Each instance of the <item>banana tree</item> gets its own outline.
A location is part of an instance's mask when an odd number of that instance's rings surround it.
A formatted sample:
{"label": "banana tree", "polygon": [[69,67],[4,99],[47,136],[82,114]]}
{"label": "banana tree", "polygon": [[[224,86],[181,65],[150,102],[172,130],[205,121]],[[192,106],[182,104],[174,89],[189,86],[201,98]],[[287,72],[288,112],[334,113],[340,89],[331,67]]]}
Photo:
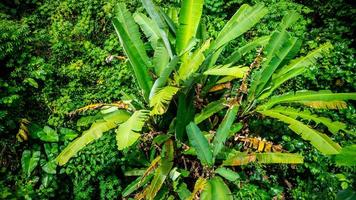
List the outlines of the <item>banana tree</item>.
{"label": "banana tree", "polygon": [[[204,0],[183,0],[178,17],[171,13],[166,13],[154,5],[151,0],[141,0],[146,12],[131,14],[122,2],[117,5],[113,25],[118,35],[119,40],[128,59],[127,64],[132,70],[136,82],[144,100],[136,104],[131,103],[128,109],[113,109],[103,110],[95,119],[91,127],[65,148],[57,158],[58,164],[63,165],[87,144],[101,137],[104,132],[115,129],[118,149],[125,150],[140,140],[141,132],[161,132],[154,138],[163,146],[159,155],[152,151],[155,158],[142,174],[124,190],[123,197],[128,196],[141,187],[147,186],[135,196],[139,199],[153,199],[177,167],[182,167],[180,161],[176,162],[180,155],[192,155],[197,157],[203,170],[196,182],[193,192],[185,190],[182,199],[194,199],[199,193],[202,199],[232,199],[231,192],[222,177],[229,181],[236,179],[237,173],[227,167],[243,165],[253,162],[266,163],[303,163],[303,157],[298,154],[275,152],[259,152],[249,153],[226,147],[225,143],[241,129],[240,121],[256,114],[274,118],[287,123],[290,129],[299,135],[324,154],[338,154],[342,148],[325,134],[303,123],[300,119],[323,124],[334,134],[342,131],[352,134],[343,123],[317,116],[308,109],[295,108],[299,104],[318,109],[339,109],[347,107],[346,100],[356,100],[356,93],[333,93],[329,91],[299,91],[276,95],[278,87],[292,78],[301,74],[332,47],[328,42],[305,56],[293,59],[299,51],[301,44],[299,39],[291,36],[287,29],[296,22],[299,16],[293,12],[284,17],[278,29],[269,36],[260,37],[237,49],[227,59],[222,59],[220,55],[227,44],[252,28],[269,11],[264,5],[258,4],[254,6],[242,5],[227,23],[215,39],[203,37],[204,27],[201,23]],[[260,47],[255,61],[249,67],[239,64],[242,57],[247,53]],[[221,89],[229,89],[233,83],[240,86],[237,92],[228,92],[221,96]],[[150,47],[145,46],[140,33],[140,28],[146,37]],[[208,121],[213,118],[217,120],[217,128]],[[225,117],[219,119],[219,112],[223,112]]]}

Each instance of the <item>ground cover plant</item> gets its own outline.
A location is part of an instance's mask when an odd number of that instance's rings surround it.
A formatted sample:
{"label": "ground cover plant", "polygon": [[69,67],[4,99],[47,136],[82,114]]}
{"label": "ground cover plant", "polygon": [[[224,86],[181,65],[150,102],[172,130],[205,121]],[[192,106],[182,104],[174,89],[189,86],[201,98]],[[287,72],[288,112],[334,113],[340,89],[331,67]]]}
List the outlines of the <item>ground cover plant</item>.
{"label": "ground cover plant", "polygon": [[[105,100],[77,109],[71,109],[88,103],[77,101],[68,108],[61,109],[48,120],[48,125],[40,126],[41,119],[30,121],[24,118],[20,119],[16,138],[21,149],[17,163],[22,165],[21,177],[15,177],[3,167],[2,172],[8,180],[1,181],[2,198],[47,198],[51,197],[85,199],[107,198],[168,199],[250,199],[317,198],[320,193],[329,198],[353,198],[355,155],[355,130],[350,121],[344,122],[343,114],[347,114],[346,119],[353,119],[352,103],[356,96],[352,87],[344,92],[332,92],[328,86],[323,90],[300,85],[294,88],[287,85],[302,76],[310,76],[310,68],[317,68],[320,60],[328,57],[336,47],[332,41],[324,41],[307,49],[301,38],[303,28],[295,32],[298,23],[303,19],[301,15],[287,8],[281,19],[272,26],[273,30],[264,32],[263,27],[264,18],[275,11],[267,5],[257,2],[252,6],[231,0],[230,5],[238,5],[224,25],[211,32],[215,19],[207,18],[205,13],[210,12],[217,16],[222,14],[214,10],[213,1],[205,2],[207,11],[203,11],[205,1],[187,1],[156,4],[148,0],[131,3],[111,2],[103,7],[110,16],[104,26],[111,27],[110,40],[118,50],[122,45],[123,55],[106,55],[98,48],[94,50],[105,63],[118,62],[125,67],[106,70],[96,84],[101,85],[104,77],[110,77],[110,72],[121,70],[125,73],[132,74],[132,80],[120,74],[126,85],[109,80],[107,87],[114,83],[113,90],[102,93]],[[300,175],[310,171],[322,184],[332,180],[334,185],[323,191],[322,186],[308,189],[308,185],[317,185],[314,180]],[[84,65],[85,55],[78,61],[72,61],[61,73],[65,74],[67,69],[82,68],[90,74],[91,68]],[[62,92],[71,94],[76,85],[85,85],[87,77],[69,73],[76,83]],[[19,90],[8,90],[11,98],[3,98],[8,106],[17,101]],[[41,75],[35,78],[28,78],[22,83],[38,89]],[[59,105],[72,97],[66,97],[55,102]],[[253,37],[245,37],[259,31],[263,33]],[[50,89],[55,83],[47,83],[45,88]],[[70,182],[65,180],[66,175],[72,177]],[[106,87],[94,87],[96,92]],[[105,96],[115,90],[113,97]],[[96,95],[85,97],[95,100]],[[95,45],[86,43],[88,49]],[[47,63],[37,59],[35,63]],[[12,84],[3,86],[11,89]],[[227,9],[217,5],[217,9]],[[2,127],[10,127],[10,122]],[[280,187],[282,181],[286,188]],[[8,186],[13,183],[17,188]],[[11,166],[8,162],[3,166]]]}

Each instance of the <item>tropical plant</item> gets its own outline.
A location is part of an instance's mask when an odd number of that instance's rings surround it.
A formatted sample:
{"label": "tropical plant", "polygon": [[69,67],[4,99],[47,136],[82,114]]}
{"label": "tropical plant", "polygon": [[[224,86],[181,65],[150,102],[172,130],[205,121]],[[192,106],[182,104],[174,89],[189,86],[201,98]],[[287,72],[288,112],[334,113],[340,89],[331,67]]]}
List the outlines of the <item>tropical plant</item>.
{"label": "tropical plant", "polygon": [[[340,109],[346,107],[346,100],[356,100],[356,93],[333,93],[329,91],[299,91],[276,95],[276,89],[285,82],[301,74],[332,47],[328,42],[306,55],[295,59],[301,45],[300,41],[288,32],[288,28],[298,20],[299,15],[293,12],[284,17],[279,28],[270,35],[255,39],[246,45],[237,49],[229,58],[221,61],[221,54],[227,44],[252,28],[268,11],[264,5],[258,4],[254,6],[242,5],[228,22],[215,39],[206,39],[201,21],[204,0],[183,0],[178,22],[153,4],[151,0],[141,0],[148,16],[142,13],[131,14],[122,2],[117,5],[113,23],[138,85],[144,101],[129,99],[126,111],[114,106],[104,109],[94,119],[90,128],[65,148],[57,158],[58,164],[63,165],[82,148],[109,130],[116,128],[117,149],[126,151],[139,140],[142,132],[151,137],[158,147],[150,151],[151,163],[146,170],[137,172],[140,177],[127,186],[123,193],[124,198],[146,184],[146,188],[135,196],[139,199],[152,199],[159,195],[166,195],[163,188],[165,182],[170,179],[174,182],[174,189],[182,199],[194,199],[198,194],[203,199],[233,199],[229,188],[221,177],[233,182],[238,178],[238,173],[226,167],[244,165],[252,162],[267,163],[303,163],[303,156],[284,152],[240,152],[229,139],[241,130],[242,126],[238,121],[247,122],[248,118],[259,114],[277,119],[288,124],[290,129],[312,144],[316,149],[327,155],[340,153],[341,147],[326,135],[299,120],[313,121],[325,125],[334,135],[340,131],[354,134],[346,130],[345,124],[312,114],[308,109],[295,108],[299,103],[317,109]],[[195,155],[199,159],[197,180],[192,193],[187,189],[187,185],[182,181],[187,162],[193,166]],[[250,66],[238,65],[240,58],[248,52],[260,47],[256,58]],[[140,35],[139,26],[147,37],[150,47],[146,46]],[[221,92],[238,84],[239,88],[232,87],[235,91]],[[157,148],[161,152],[156,156]]]}

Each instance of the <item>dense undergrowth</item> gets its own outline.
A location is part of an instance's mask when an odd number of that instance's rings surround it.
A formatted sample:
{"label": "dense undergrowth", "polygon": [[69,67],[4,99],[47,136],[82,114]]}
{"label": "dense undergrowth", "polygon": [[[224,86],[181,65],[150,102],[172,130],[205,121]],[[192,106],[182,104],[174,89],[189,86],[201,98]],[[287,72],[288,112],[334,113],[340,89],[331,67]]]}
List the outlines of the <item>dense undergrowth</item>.
{"label": "dense undergrowth", "polygon": [[[96,0],[90,1],[80,0],[48,1],[44,0],[32,1],[20,0],[16,1],[3,1],[0,5],[0,63],[2,67],[0,81],[0,199],[51,199],[120,199],[129,184],[142,174],[142,166],[148,166],[155,157],[156,149],[160,152],[160,143],[152,139],[152,133],[144,134],[140,143],[135,143],[129,150],[117,151],[114,130],[109,132],[85,147],[63,167],[57,167],[52,161],[69,143],[94,122],[99,111],[90,109],[75,113],[71,112],[88,104],[107,104],[116,103],[121,100],[136,99],[138,104],[144,101],[135,84],[134,77],[111,22],[115,16],[114,8],[121,0],[102,1]],[[215,37],[239,7],[245,3],[252,5],[262,2],[268,7],[270,12],[257,24],[245,34],[228,44],[222,53],[221,61],[229,57],[236,47],[245,45],[252,39],[270,34],[277,29],[282,18],[292,10],[304,16],[290,29],[291,34],[303,40],[299,56],[306,55],[312,50],[327,42],[332,42],[333,48],[329,53],[322,57],[303,74],[285,83],[275,91],[278,95],[287,91],[308,90],[331,90],[335,92],[356,92],[355,72],[356,68],[354,58],[355,51],[353,33],[355,25],[352,18],[356,12],[347,1],[339,0],[335,1],[243,0],[206,0],[202,20],[206,25],[207,37]],[[285,151],[303,154],[305,163],[296,165],[263,165],[254,163],[241,167],[237,167],[238,179],[228,184],[235,199],[334,199],[348,192],[352,193],[356,187],[356,174],[355,167],[343,167],[335,165],[333,158],[323,155],[297,135],[292,133],[285,124],[272,119],[253,116],[244,128],[252,137],[257,136],[282,146]],[[346,108],[338,111],[317,110],[315,114],[346,123],[348,130],[356,132],[356,112],[353,100]],[[183,197],[187,189],[193,190],[196,178],[187,182],[175,182],[163,188],[157,195],[163,199],[168,198],[168,190],[172,189],[175,194],[173,198]],[[355,136],[341,132],[331,137],[343,147],[356,143]],[[180,6],[180,0],[156,1],[166,12],[177,13]],[[131,12],[146,12],[139,1],[124,1]],[[253,51],[242,58],[241,62],[248,66],[257,56]],[[195,173],[188,170],[179,171],[181,179],[186,179]],[[239,149],[245,149],[243,142],[239,142]],[[148,41],[144,44],[147,49],[151,48]],[[39,163],[30,167],[25,163]],[[197,160],[194,156],[189,160]]]}

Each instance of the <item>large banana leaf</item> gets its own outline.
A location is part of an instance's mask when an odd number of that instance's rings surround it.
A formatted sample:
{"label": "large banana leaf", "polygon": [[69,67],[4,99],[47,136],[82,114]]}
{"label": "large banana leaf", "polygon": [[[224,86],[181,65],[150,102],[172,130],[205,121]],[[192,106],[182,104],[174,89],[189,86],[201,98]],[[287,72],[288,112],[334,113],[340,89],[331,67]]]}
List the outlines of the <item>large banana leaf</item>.
{"label": "large banana leaf", "polygon": [[212,166],[213,164],[213,155],[210,149],[209,144],[207,140],[203,134],[200,130],[198,126],[192,122],[190,122],[187,126],[186,128],[189,140],[191,144],[194,148],[199,159],[203,165],[207,165]]}
{"label": "large banana leaf", "polygon": [[345,130],[346,128],[346,124],[336,121],[334,122],[329,119],[330,118],[320,117],[318,116],[313,114],[308,110],[301,110],[290,107],[287,107],[279,106],[273,109],[274,110],[280,113],[296,119],[299,117],[303,119],[310,120],[311,120],[319,124],[319,123],[323,124],[328,128],[331,133],[335,134],[340,130]]}
{"label": "large banana leaf", "polygon": [[225,76],[231,76],[237,78],[242,78],[248,70],[249,69],[248,67],[238,66],[230,67],[230,64],[226,65],[222,65],[214,67],[209,69],[204,72],[204,75],[208,75]]}
{"label": "large banana leaf", "polygon": [[215,173],[219,174],[219,175],[228,180],[232,182],[234,182],[241,177],[240,176],[237,172],[236,172],[230,169],[223,167],[219,167],[219,168],[215,170]]}
{"label": "large banana leaf", "polygon": [[280,24],[280,29],[283,30],[284,30],[292,26],[297,22],[300,17],[301,19],[301,15],[294,11],[291,11],[287,13],[283,18]]}
{"label": "large banana leaf", "polygon": [[116,127],[120,124],[124,122],[129,119],[130,115],[131,114],[127,112],[122,110],[119,110],[112,113],[110,113],[104,116],[103,119],[98,120],[92,124],[89,130],[83,132],[83,134],[72,142],[60,153],[56,159],[59,165],[63,165],[67,163],[70,158],[72,157],[79,151],[88,144],[97,139],[101,137],[103,133],[112,129]]}
{"label": "large banana leaf", "polygon": [[210,49],[214,51],[218,49],[226,44],[232,40],[238,37],[247,31],[255,25],[268,11],[266,7],[262,4],[256,4],[256,5],[252,7],[244,3],[234,15],[227,23],[222,30],[218,35],[215,41],[212,45]]}
{"label": "large banana leaf", "polygon": [[303,163],[303,156],[297,154],[287,153],[251,153],[234,151],[228,155],[228,157],[223,163],[224,166],[238,166],[245,165],[249,163],[254,162],[269,164],[275,163],[296,164]]}
{"label": "large banana leaf", "polygon": [[236,117],[238,110],[239,106],[238,105],[234,105],[228,110],[224,118],[220,124],[216,132],[216,134],[213,141],[213,147],[214,145],[213,152],[213,156],[216,157],[220,152],[223,147],[226,140],[230,134],[230,129]]}
{"label": "large banana leaf", "polygon": [[200,197],[201,199],[202,200],[217,200],[215,199],[224,200],[233,200],[233,197],[231,191],[221,178],[217,176],[215,176],[215,177],[209,180],[208,181]]}
{"label": "large banana leaf", "polygon": [[157,43],[160,38],[159,28],[156,23],[153,22],[152,19],[149,18],[145,15],[141,13],[137,13],[134,15],[134,19],[137,24],[139,24],[143,32],[146,36],[150,42],[153,49],[156,49],[157,45]]}
{"label": "large banana leaf", "polygon": [[323,54],[327,53],[332,47],[331,43],[327,42],[316,49],[312,51],[305,56],[300,57],[293,60],[286,66],[282,68],[273,76],[273,80],[275,80],[280,77],[285,75],[288,72],[294,69],[299,68],[305,68],[310,66],[314,64],[316,64],[317,59],[323,56]]}
{"label": "large banana leaf", "polygon": [[356,144],[354,144],[352,145],[344,147],[341,151],[340,154],[335,155],[335,161],[337,165],[342,166],[356,166]]}
{"label": "large banana leaf", "polygon": [[191,91],[186,94],[182,92],[178,93],[178,102],[177,113],[175,123],[175,136],[177,140],[184,141],[186,138],[186,127],[194,118],[195,108],[193,103],[192,100],[194,98],[195,92]]}
{"label": "large banana leaf", "polygon": [[119,150],[122,150],[134,144],[141,135],[139,132],[141,131],[143,126],[149,117],[149,111],[145,110],[139,110],[134,113],[127,121],[120,125],[118,129],[116,131],[116,135],[117,145]]}
{"label": "large banana leaf", "polygon": [[316,63],[317,58],[322,57],[323,54],[329,50],[333,46],[329,43],[327,43],[314,50],[307,55],[293,60],[286,66],[282,68],[272,76],[272,80],[269,85],[270,89],[263,93],[258,99],[262,99],[266,98],[271,95],[273,91],[277,89],[280,85],[294,77],[295,77],[303,73],[307,68]]}
{"label": "large banana leaf", "polygon": [[154,94],[150,100],[150,107],[152,107],[152,109],[151,114],[156,115],[160,115],[164,114],[168,107],[168,106],[174,95],[178,92],[179,88],[178,87],[170,86],[166,86],[156,92],[156,94]]}
{"label": "large banana leaf", "polygon": [[153,179],[151,183],[145,190],[143,193],[146,195],[146,199],[154,199],[155,196],[162,186],[168,175],[173,165],[174,153],[174,145],[172,140],[168,140],[164,145],[162,149],[160,164],[160,165],[155,172]]}
{"label": "large banana leaf", "polygon": [[165,46],[169,56],[170,56],[172,59],[173,55],[170,43],[168,37],[167,33],[165,32],[167,28],[167,25],[165,20],[164,19],[164,18],[159,11],[155,6],[151,0],[141,0],[142,3],[144,7],[149,15],[153,20],[152,22],[156,25],[155,26],[159,27],[158,32],[158,33],[164,44],[164,46]]}
{"label": "large banana leaf", "polygon": [[200,21],[200,20],[202,13],[203,8],[204,0],[183,0],[179,16],[179,25],[176,40],[176,44],[177,52],[179,55],[181,51],[186,48],[186,47],[190,40],[196,36],[196,34]]}
{"label": "large banana leaf", "polygon": [[258,111],[263,115],[278,119],[279,120],[288,124],[289,124],[289,128],[294,132],[301,136],[303,139],[308,141],[317,149],[322,153],[328,155],[333,154],[337,154],[341,151],[341,147],[325,134],[321,133],[314,129],[293,118],[281,114],[277,111],[272,109],[273,110]]}
{"label": "large banana leaf", "polygon": [[120,3],[117,7],[117,16],[113,20],[113,24],[118,35],[121,43],[124,49],[125,53],[128,57],[135,75],[135,77],[139,86],[143,91],[144,96],[147,101],[152,84],[152,79],[149,74],[148,69],[151,65],[150,63],[143,44],[140,38],[138,27],[135,23],[133,18],[129,12],[125,7],[125,5]]}
{"label": "large banana leaf", "polygon": [[232,65],[239,61],[242,56],[254,49],[260,46],[263,47],[267,44],[270,38],[269,36],[265,36],[257,38],[243,46],[238,48],[227,58],[226,58],[224,63],[226,64],[230,64]]}
{"label": "large banana leaf", "polygon": [[167,80],[168,82],[169,77],[175,68],[178,63],[179,59],[179,57],[174,57],[168,65],[163,68],[159,75],[159,78],[155,80],[155,81],[150,92],[149,100],[150,99],[157,93],[157,91],[165,86],[166,86]]}
{"label": "large banana leaf", "polygon": [[296,38],[290,37],[286,31],[282,31],[280,32],[276,32],[272,34],[270,42],[266,47],[267,56],[266,57],[266,61],[262,64],[262,68],[259,72],[259,79],[253,83],[257,83],[256,96],[257,96],[264,90],[266,85],[271,78],[273,74],[281,64],[287,60],[291,57],[295,56],[301,46],[301,42]]}
{"label": "large banana leaf", "polygon": [[[154,55],[152,60],[156,75],[160,75],[165,68],[169,63],[170,61],[170,57],[161,39],[159,39],[157,43],[157,47],[155,48]],[[175,57],[172,58],[172,59],[173,60]]]}
{"label": "large banana leaf", "polygon": [[193,53],[187,56],[187,59],[184,59],[183,62],[179,68],[178,73],[177,73],[175,78],[176,82],[179,82],[180,80],[184,81],[191,77],[199,68],[202,63],[204,62],[205,58],[204,52],[210,45],[210,40],[207,40],[202,46]]}
{"label": "large banana leaf", "polygon": [[356,93],[331,93],[333,92],[327,90],[315,91],[310,91],[304,90],[302,91],[292,92],[277,96],[272,96],[270,100],[267,102],[261,105],[256,109],[261,110],[265,110],[270,108],[277,104],[286,103],[300,103],[304,104],[309,105],[314,102],[321,104],[324,102],[330,106],[333,106],[327,103],[335,103],[339,104],[339,101],[350,100],[356,100]]}
{"label": "large banana leaf", "polygon": [[[130,37],[130,40],[134,42],[133,45],[135,49],[147,66],[149,65],[149,59],[146,53],[143,42],[141,39],[141,35],[140,34],[139,29],[133,18],[131,14],[127,9],[125,4],[123,3],[118,3],[115,8],[115,13],[116,15],[113,21],[113,23],[116,30],[116,23],[120,23],[122,28],[126,34]],[[125,42],[125,38],[121,38],[121,34],[118,33],[119,38],[121,43]]]}

